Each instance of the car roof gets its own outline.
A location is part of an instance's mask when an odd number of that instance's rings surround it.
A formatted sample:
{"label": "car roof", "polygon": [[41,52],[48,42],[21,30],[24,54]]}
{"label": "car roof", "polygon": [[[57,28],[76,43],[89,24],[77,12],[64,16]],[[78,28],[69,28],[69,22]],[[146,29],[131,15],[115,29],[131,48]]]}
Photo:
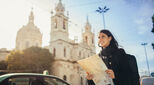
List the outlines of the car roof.
{"label": "car roof", "polygon": [[67,83],[67,82],[63,80],[56,76],[51,75],[47,75],[38,73],[9,73],[7,74],[1,75],[0,78],[0,82],[10,77],[17,76],[38,76],[51,77],[56,78],[63,81]]}
{"label": "car roof", "polygon": [[[1,77],[1,76],[14,76],[14,75],[39,75],[39,76],[48,76],[43,74],[40,74],[40,73],[8,73],[8,74],[5,74],[0,76]],[[56,76],[50,75],[50,76],[55,77]],[[48,75],[49,76],[49,75]]]}
{"label": "car roof", "polygon": [[154,78],[154,77],[145,77],[141,78],[142,80],[145,79]]}

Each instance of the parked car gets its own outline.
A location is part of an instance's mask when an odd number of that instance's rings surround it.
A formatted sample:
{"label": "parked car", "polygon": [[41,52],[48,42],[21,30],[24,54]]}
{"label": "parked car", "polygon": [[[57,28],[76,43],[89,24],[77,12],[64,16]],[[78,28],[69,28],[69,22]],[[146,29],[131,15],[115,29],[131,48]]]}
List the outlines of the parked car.
{"label": "parked car", "polygon": [[144,77],[142,78],[141,79],[141,85],[154,85],[154,77]]}
{"label": "parked car", "polygon": [[63,80],[57,77],[50,75],[46,75],[35,73],[12,73],[10,74],[5,74],[0,76],[0,85],[70,85],[70,84]]}

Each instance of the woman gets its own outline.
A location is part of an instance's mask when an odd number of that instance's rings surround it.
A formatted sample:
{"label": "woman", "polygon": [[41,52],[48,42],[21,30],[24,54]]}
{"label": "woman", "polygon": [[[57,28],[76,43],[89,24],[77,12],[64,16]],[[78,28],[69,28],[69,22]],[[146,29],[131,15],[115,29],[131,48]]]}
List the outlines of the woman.
{"label": "woman", "polygon": [[[99,54],[99,55],[102,59],[108,68],[108,70],[106,70],[106,73],[110,76],[108,77],[112,78],[114,85],[131,85],[130,80],[131,82],[130,78],[131,80],[130,73],[131,75],[130,71],[127,57],[126,58],[126,54],[124,50],[120,48],[118,48],[118,43],[115,39],[113,35],[112,35],[110,31],[104,29],[100,31],[98,38],[99,39],[98,44],[102,49],[100,53]],[[93,76],[94,75],[87,73],[87,76],[86,77],[88,81],[88,85],[95,85],[93,81],[92,82]]]}

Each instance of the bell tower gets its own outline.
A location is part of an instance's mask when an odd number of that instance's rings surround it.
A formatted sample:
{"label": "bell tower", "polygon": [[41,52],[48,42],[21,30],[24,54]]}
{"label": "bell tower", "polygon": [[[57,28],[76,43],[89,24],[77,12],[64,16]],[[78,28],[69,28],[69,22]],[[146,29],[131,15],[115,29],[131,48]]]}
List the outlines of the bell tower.
{"label": "bell tower", "polygon": [[89,21],[87,16],[87,21],[85,27],[85,31],[82,35],[83,41],[84,44],[85,42],[88,46],[93,47],[94,45],[94,33],[91,32],[91,26],[89,22]]}
{"label": "bell tower", "polygon": [[55,15],[51,16],[51,27],[50,38],[50,42],[54,41],[58,39],[62,39],[63,40],[68,41],[68,35],[69,37],[68,30],[68,17],[64,15],[65,8],[64,7],[61,1],[62,0],[59,0],[59,2],[56,7],[55,10],[56,11]]}

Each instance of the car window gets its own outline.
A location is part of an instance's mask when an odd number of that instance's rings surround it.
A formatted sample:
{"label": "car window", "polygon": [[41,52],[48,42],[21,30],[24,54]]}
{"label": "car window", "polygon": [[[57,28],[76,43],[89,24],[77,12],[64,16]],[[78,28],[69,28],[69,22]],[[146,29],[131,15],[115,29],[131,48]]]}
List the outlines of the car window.
{"label": "car window", "polygon": [[11,78],[8,80],[9,84],[10,85],[29,85],[29,78],[25,78],[21,77],[23,78]]}
{"label": "car window", "polygon": [[46,77],[48,78],[44,78],[46,82],[50,85],[67,85],[67,84],[60,80],[54,78],[50,78]]}
{"label": "car window", "polygon": [[154,78],[146,78],[142,80],[142,85],[154,85]]}

